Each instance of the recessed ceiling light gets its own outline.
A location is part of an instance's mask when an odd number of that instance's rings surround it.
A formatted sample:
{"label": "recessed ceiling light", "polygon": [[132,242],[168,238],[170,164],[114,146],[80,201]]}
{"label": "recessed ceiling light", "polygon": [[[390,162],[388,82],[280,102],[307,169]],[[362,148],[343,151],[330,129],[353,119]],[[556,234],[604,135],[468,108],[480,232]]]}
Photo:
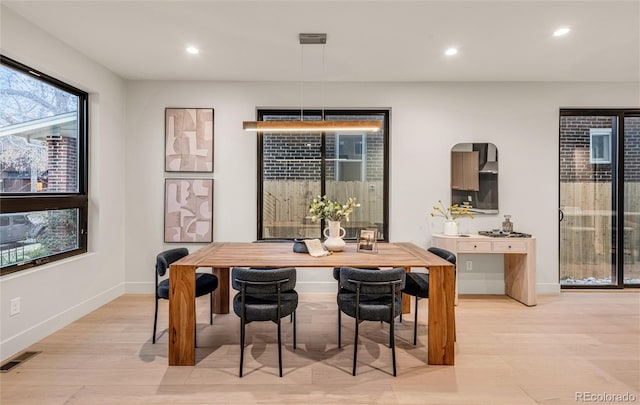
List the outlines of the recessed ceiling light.
{"label": "recessed ceiling light", "polygon": [[191,46],[190,46],[186,48],[186,51],[191,54],[197,54],[199,53],[199,49],[195,47]]}
{"label": "recessed ceiling light", "polygon": [[450,56],[456,55],[458,53],[458,49],[454,47],[450,47],[452,48],[448,48],[445,52],[445,55]]}
{"label": "recessed ceiling light", "polygon": [[566,35],[567,34],[570,32],[570,28],[566,27],[561,27],[563,28],[559,28],[554,31],[553,36],[557,37]]}

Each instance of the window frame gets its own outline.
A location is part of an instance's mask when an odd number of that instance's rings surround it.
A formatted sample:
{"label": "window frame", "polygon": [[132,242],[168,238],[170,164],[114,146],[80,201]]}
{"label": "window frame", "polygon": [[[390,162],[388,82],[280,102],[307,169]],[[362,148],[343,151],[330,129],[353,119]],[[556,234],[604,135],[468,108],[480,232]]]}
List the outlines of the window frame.
{"label": "window frame", "polygon": [[[583,289],[587,290],[640,288],[640,284],[624,282],[625,269],[624,252],[624,243],[627,239],[624,226],[618,226],[624,219],[624,215],[627,211],[626,202],[625,184],[626,180],[625,171],[634,169],[626,167],[625,141],[626,133],[625,126],[627,118],[636,117],[640,118],[640,109],[635,107],[627,108],[560,108],[558,125],[559,129],[558,150],[561,151],[562,145],[562,134],[561,129],[563,117],[585,117],[602,116],[613,117],[617,118],[617,124],[611,131],[611,144],[610,148],[612,171],[612,190],[614,197],[611,205],[612,221],[612,245],[616,252],[623,252],[623,254],[616,254],[611,263],[615,268],[617,284],[598,284],[594,285],[582,284],[571,285],[562,283],[560,274],[562,264],[560,254],[558,256],[558,280],[561,290]],[[558,225],[558,253],[562,248],[562,239],[560,235],[561,223],[564,219],[564,213],[560,209],[560,221]],[[561,181],[558,181],[558,207],[562,208],[562,192]],[[562,160],[558,158],[558,174],[562,173]],[[619,217],[618,213],[623,213],[623,218]]]}
{"label": "window frame", "polygon": [[21,213],[28,213],[36,211],[44,211],[68,209],[78,209],[78,247],[74,249],[31,260],[10,265],[0,269],[0,277],[23,270],[88,252],[88,239],[87,235],[88,221],[88,108],[88,93],[5,56],[0,54],[0,64],[46,83],[51,86],[72,94],[78,97],[78,130],[77,149],[78,153],[77,168],[77,192],[1,193],[0,214]]}
{"label": "window frame", "polygon": [[[383,228],[382,237],[377,241],[389,242],[390,227],[389,222],[389,211],[390,167],[390,126],[391,108],[337,109],[303,109],[302,114],[305,120],[310,119],[311,117],[324,119],[328,116],[342,115],[346,116],[353,115],[361,115],[384,116],[382,129],[384,142],[383,151]],[[257,199],[256,232],[257,240],[267,240],[275,238],[264,238],[263,226],[263,194],[264,176],[263,167],[264,163],[263,132],[257,132]],[[263,121],[265,116],[274,115],[281,115],[291,117],[300,117],[301,109],[279,108],[256,108],[257,121]],[[326,133],[322,131],[321,150],[321,195],[325,195],[326,189]],[[325,226],[325,221],[323,218],[319,224],[321,233]]]}
{"label": "window frame", "polygon": [[[589,145],[590,159],[590,164],[611,164],[611,146],[612,128],[590,128],[590,141]],[[597,143],[594,142],[594,138],[597,139],[602,139],[607,142],[601,143],[607,147],[602,151],[602,156],[597,156]]]}

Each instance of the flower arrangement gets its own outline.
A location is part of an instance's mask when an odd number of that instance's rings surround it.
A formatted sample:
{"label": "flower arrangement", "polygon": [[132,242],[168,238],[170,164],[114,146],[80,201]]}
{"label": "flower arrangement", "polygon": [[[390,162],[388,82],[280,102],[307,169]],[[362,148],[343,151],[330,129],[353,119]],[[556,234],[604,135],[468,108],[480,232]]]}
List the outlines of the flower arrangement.
{"label": "flower arrangement", "polygon": [[359,207],[361,205],[356,202],[356,198],[352,197],[348,198],[345,204],[343,204],[338,201],[331,201],[326,196],[318,196],[311,201],[309,208],[309,212],[311,215],[311,219],[314,223],[323,218],[332,221],[341,221],[344,217],[345,221],[349,221],[349,216],[355,207]]}
{"label": "flower arrangement", "polygon": [[469,212],[469,206],[459,206],[458,204],[454,204],[448,207],[445,207],[442,200],[438,200],[439,205],[432,206],[434,211],[430,215],[433,217],[439,216],[444,218],[447,220],[455,220],[460,217],[467,216],[472,219],[474,218],[473,213]]}

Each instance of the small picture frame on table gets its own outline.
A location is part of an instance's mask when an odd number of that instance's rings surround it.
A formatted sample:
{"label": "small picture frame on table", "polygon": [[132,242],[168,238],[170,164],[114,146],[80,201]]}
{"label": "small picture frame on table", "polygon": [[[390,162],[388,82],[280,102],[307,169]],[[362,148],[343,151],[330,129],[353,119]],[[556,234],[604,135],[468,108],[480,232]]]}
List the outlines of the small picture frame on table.
{"label": "small picture frame on table", "polygon": [[378,253],[377,236],[377,229],[373,228],[360,230],[357,248],[357,252],[362,253]]}

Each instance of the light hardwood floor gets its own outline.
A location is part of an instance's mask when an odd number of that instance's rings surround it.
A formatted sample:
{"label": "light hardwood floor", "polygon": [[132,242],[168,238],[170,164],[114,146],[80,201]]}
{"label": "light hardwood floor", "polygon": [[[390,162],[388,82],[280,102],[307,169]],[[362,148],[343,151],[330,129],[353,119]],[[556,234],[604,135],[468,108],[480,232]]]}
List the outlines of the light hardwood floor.
{"label": "light hardwood floor", "polygon": [[[412,346],[412,313],[397,328],[398,378],[391,377],[391,352],[386,346],[388,326],[377,323],[362,324],[357,377],[351,376],[353,348],[353,319],[343,316],[343,349],[337,349],[335,296],[301,296],[298,312],[298,348],[294,351],[291,344],[291,323],[283,322],[283,349],[284,378],[277,377],[276,330],[272,323],[249,324],[244,377],[238,379],[239,351],[239,319],[233,314],[215,316],[213,327],[207,324],[207,297],[198,298],[196,367],[167,367],[167,334],[163,334],[155,346],[151,342],[153,296],[124,295],[29,348],[40,353],[11,371],[0,375],[2,405],[35,404],[343,404],[576,404],[576,392],[631,394],[640,404],[640,295],[636,292],[565,292],[558,296],[541,296],[537,307],[527,307],[504,296],[461,297],[457,308],[456,366],[430,366],[426,364],[426,329],[427,300],[420,300],[419,341],[417,347]],[[159,330],[166,332],[168,307],[163,301],[159,318]]]}

